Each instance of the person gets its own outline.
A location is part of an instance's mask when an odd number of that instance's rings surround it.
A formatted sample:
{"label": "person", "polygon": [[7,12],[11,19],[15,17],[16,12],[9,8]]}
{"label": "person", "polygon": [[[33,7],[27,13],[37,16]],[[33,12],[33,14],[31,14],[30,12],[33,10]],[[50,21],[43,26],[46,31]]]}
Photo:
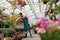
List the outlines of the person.
{"label": "person", "polygon": [[28,17],[23,15],[22,13],[19,13],[19,18],[16,20],[20,20],[19,19],[23,21],[24,25],[25,37],[27,37],[27,33],[29,30],[30,36],[31,38],[32,36],[30,29],[30,26],[28,22]]}

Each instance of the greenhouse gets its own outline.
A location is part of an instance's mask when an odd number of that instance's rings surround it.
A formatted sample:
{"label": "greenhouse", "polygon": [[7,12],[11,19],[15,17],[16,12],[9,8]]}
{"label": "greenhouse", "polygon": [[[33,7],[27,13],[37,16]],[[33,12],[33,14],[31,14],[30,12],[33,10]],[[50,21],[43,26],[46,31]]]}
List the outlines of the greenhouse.
{"label": "greenhouse", "polygon": [[60,40],[60,0],[0,0],[0,40]]}

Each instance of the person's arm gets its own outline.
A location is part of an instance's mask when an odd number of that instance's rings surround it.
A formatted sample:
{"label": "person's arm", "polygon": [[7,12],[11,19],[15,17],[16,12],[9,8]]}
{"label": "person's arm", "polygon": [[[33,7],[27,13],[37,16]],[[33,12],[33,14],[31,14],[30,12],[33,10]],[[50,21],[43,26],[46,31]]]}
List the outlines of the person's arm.
{"label": "person's arm", "polygon": [[17,22],[20,18],[19,16],[15,21]]}

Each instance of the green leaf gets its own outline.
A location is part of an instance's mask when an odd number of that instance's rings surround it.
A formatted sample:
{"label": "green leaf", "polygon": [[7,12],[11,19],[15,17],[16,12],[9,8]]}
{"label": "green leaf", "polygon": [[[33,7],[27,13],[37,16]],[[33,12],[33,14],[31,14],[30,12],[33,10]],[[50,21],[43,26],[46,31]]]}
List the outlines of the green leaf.
{"label": "green leaf", "polygon": [[60,13],[60,6],[56,6],[54,10],[54,12]]}

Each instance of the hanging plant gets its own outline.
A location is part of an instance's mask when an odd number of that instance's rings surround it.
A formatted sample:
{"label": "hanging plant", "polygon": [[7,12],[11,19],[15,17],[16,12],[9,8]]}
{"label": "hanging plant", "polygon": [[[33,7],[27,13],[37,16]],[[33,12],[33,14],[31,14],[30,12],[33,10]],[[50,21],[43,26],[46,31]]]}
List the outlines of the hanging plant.
{"label": "hanging plant", "polygon": [[53,13],[48,15],[50,19],[51,18],[55,16],[55,15]]}
{"label": "hanging plant", "polygon": [[2,14],[2,10],[0,8],[0,16]]}
{"label": "hanging plant", "polygon": [[42,0],[44,4],[48,4],[46,3],[50,1],[51,0]]}
{"label": "hanging plant", "polygon": [[13,5],[16,5],[16,2],[18,1],[14,0],[6,0]]}
{"label": "hanging plant", "polygon": [[55,4],[60,0],[50,0],[50,5],[52,6],[55,2]]}
{"label": "hanging plant", "polygon": [[60,13],[60,6],[56,6],[54,10],[55,13]]}
{"label": "hanging plant", "polygon": [[18,5],[25,6],[26,4],[26,2],[22,0],[18,0]]}
{"label": "hanging plant", "polygon": [[0,16],[3,20],[2,15],[2,10],[0,8]]}

